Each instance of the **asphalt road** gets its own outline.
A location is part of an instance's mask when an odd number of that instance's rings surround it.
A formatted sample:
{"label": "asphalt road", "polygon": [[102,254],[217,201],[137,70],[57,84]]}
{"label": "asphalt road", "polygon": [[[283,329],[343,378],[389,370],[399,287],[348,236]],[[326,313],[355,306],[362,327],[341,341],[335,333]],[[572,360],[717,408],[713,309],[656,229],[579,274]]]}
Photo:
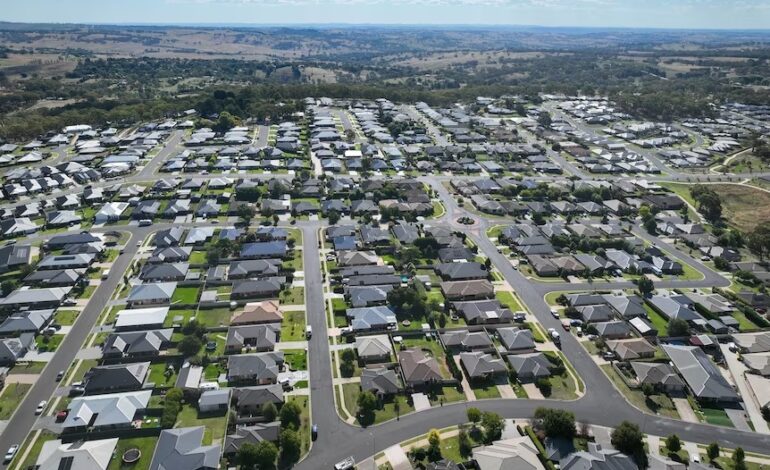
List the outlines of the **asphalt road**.
{"label": "asphalt road", "polygon": [[[97,287],[87,305],[75,321],[70,331],[64,338],[52,359],[41,373],[39,377],[17,408],[0,437],[0,450],[4,451],[14,444],[21,444],[31,429],[38,417],[34,413],[38,403],[44,400],[49,400],[58,385],[55,379],[58,372],[69,368],[91,331],[103,309],[113,294],[137,251],[136,241],[151,231],[132,230],[132,236],[127,243],[124,253],[115,260],[110,272],[110,276]],[[118,230],[122,228],[112,228]]]}

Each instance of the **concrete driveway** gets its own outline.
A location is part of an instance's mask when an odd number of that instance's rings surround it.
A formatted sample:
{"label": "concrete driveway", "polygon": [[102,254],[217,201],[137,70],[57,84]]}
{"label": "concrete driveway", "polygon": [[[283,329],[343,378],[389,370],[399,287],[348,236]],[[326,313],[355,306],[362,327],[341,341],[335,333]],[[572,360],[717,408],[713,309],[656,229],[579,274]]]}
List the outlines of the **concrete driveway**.
{"label": "concrete driveway", "polygon": [[[770,434],[770,429],[766,421],[763,419],[761,411],[745,378],[747,368],[738,358],[738,354],[731,352],[726,344],[721,344],[720,347],[733,380],[739,391],[743,399],[745,410],[754,427],[755,431],[766,434]],[[728,414],[732,420],[733,416],[729,413]]]}

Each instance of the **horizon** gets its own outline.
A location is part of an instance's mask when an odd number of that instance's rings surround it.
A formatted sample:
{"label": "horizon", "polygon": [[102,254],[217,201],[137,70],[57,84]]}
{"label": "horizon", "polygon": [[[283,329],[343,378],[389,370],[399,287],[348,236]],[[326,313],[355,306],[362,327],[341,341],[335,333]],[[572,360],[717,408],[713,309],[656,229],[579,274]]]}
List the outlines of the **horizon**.
{"label": "horizon", "polygon": [[766,31],[770,22],[770,0],[648,0],[642,3],[630,0],[232,0],[134,0],[130,4],[117,0],[80,0],[65,2],[58,0],[26,0],[5,5],[1,20],[16,23],[55,24],[163,26],[186,25],[270,25],[293,26],[316,25],[358,25],[443,26],[453,25],[573,28],[601,28],[687,30],[746,30]]}

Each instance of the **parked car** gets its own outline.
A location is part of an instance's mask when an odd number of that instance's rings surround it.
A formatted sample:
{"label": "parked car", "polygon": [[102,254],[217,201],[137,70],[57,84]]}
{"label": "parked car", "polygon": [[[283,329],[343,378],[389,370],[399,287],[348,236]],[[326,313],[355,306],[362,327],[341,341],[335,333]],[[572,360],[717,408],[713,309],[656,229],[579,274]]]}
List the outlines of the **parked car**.
{"label": "parked car", "polygon": [[43,400],[38,405],[35,411],[35,415],[41,415],[45,409],[46,405],[47,405],[47,401]]}
{"label": "parked car", "polygon": [[355,465],[355,461],[353,457],[351,456],[335,464],[334,467],[335,470],[350,470],[354,469]]}
{"label": "parked car", "polygon": [[7,463],[11,461],[15,455],[18,450],[19,446],[20,445],[14,444],[8,450],[5,455],[4,459],[4,463]]}
{"label": "parked car", "polygon": [[553,309],[550,310],[552,316],[557,319],[559,318],[559,312],[557,310]]}
{"label": "parked car", "polygon": [[56,380],[58,382],[62,380],[64,376],[65,372],[66,371],[62,370],[57,373]]}
{"label": "parked car", "polygon": [[614,352],[610,351],[604,351],[601,356],[605,360],[611,361],[616,359],[616,355]]}
{"label": "parked car", "polygon": [[311,436],[312,440],[316,440],[318,433],[318,429],[317,424],[313,424],[311,430]]}

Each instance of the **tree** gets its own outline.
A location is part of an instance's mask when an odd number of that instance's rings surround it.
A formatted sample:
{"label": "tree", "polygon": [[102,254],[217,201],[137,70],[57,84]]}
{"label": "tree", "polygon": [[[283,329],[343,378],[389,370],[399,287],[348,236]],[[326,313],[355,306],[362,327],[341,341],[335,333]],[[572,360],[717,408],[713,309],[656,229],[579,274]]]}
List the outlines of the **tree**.
{"label": "tree", "polygon": [[4,297],[7,296],[16,289],[17,285],[16,281],[12,280],[7,280],[1,282],[3,283],[0,283],[0,291]]}
{"label": "tree", "polygon": [[341,216],[340,216],[339,212],[335,211],[336,210],[332,210],[327,213],[327,215],[328,221],[330,225],[334,225],[338,223],[340,219]]}
{"label": "tree", "polygon": [[541,420],[545,434],[549,437],[562,437],[570,439],[575,436],[576,430],[575,417],[573,413],[565,410],[540,407],[535,410],[534,416],[536,419]]}
{"label": "tree", "polygon": [[207,264],[210,266],[216,266],[220,260],[223,256],[223,252],[221,248],[215,245],[207,247],[206,256]]}
{"label": "tree", "polygon": [[240,124],[240,118],[237,117],[226,111],[221,112],[217,121],[213,127],[213,130],[217,132],[224,132]]}
{"label": "tree", "polygon": [[472,450],[473,446],[467,431],[466,431],[464,427],[461,427],[458,434],[459,449],[461,456],[466,458],[472,454]]}
{"label": "tree", "polygon": [[667,332],[668,336],[673,337],[681,337],[689,335],[689,327],[688,323],[684,319],[678,318],[674,318],[669,321],[667,328]]}
{"label": "tree", "polygon": [[644,448],[644,435],[636,424],[624,420],[611,434],[611,445],[621,452],[633,457],[640,466],[646,467],[646,454]]}
{"label": "tree", "polygon": [[714,443],[709,444],[707,448],[707,454],[708,458],[712,461],[718,458],[720,454],[720,447],[718,443],[716,442],[712,442]]}
{"label": "tree", "polygon": [[741,447],[737,447],[733,453],[733,470],[746,470],[746,456]]}
{"label": "tree", "polygon": [[301,410],[298,404],[293,401],[287,401],[282,407],[280,411],[280,420],[282,428],[287,428],[298,429],[301,423]]}
{"label": "tree", "polygon": [[721,271],[728,271],[730,268],[730,263],[724,257],[718,256],[713,259],[713,260],[715,268],[716,268]]}
{"label": "tree", "polygon": [[498,414],[491,412],[483,412],[482,415],[481,424],[484,430],[484,442],[488,444],[500,439],[505,425],[503,420]]}
{"label": "tree", "polygon": [[184,335],[195,336],[201,338],[206,334],[206,327],[199,322],[197,319],[192,319],[183,326],[181,331]]}
{"label": "tree", "polygon": [[249,225],[255,214],[255,210],[253,206],[246,204],[240,204],[237,209],[237,213],[240,219],[243,221],[244,225]]}
{"label": "tree", "polygon": [[762,260],[770,253],[770,222],[762,222],[755,227],[752,231],[747,234],[746,241],[747,247]]}
{"label": "tree", "polygon": [[649,383],[643,383],[641,387],[641,390],[646,398],[648,398],[655,393],[655,389],[653,385]]}
{"label": "tree", "polygon": [[364,417],[369,417],[373,416],[378,406],[378,400],[376,396],[370,391],[365,391],[359,394],[357,402],[359,414]]}
{"label": "tree", "polygon": [[665,443],[666,447],[669,452],[678,453],[681,449],[681,441],[676,434],[672,434],[666,438]]}
{"label": "tree", "polygon": [[301,439],[298,431],[291,428],[286,428],[281,431],[279,438],[281,459],[287,463],[295,463],[299,458],[301,450]]}
{"label": "tree", "polygon": [[275,405],[271,402],[267,402],[266,404],[262,406],[262,415],[267,422],[271,422],[275,420],[278,415],[278,411]]}
{"label": "tree", "polygon": [[202,347],[202,342],[197,336],[187,335],[182,338],[179,342],[177,346],[178,351],[185,357],[195,356],[199,352]]}
{"label": "tree", "polygon": [[468,408],[466,412],[468,420],[475,426],[476,425],[480,422],[481,418],[481,412],[478,408],[472,407]]}
{"label": "tree", "polygon": [[552,122],[552,118],[548,112],[541,112],[538,116],[538,123],[542,126],[547,128],[551,126]]}
{"label": "tree", "polygon": [[439,460],[441,457],[441,450],[440,446],[441,442],[441,438],[439,432],[435,429],[431,429],[428,434],[428,456],[431,461]]}
{"label": "tree", "polygon": [[654,286],[654,282],[646,276],[642,276],[638,282],[638,289],[641,294],[645,297],[649,295],[653,292],[655,288]]}
{"label": "tree", "polygon": [[241,468],[265,470],[270,470],[275,468],[275,462],[278,455],[278,449],[271,441],[262,441],[256,444],[246,443],[239,448],[237,456]]}

